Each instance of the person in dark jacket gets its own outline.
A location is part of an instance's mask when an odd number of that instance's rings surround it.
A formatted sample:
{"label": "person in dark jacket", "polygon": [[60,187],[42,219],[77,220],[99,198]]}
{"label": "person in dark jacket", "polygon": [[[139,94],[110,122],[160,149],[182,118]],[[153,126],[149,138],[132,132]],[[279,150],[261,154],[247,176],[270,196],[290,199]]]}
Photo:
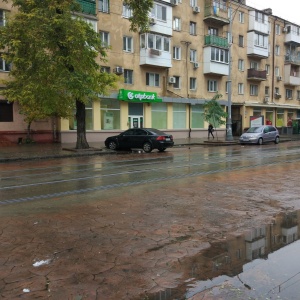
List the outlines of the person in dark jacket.
{"label": "person in dark jacket", "polygon": [[209,140],[211,134],[213,138],[214,140],[213,130],[214,132],[213,125],[210,123],[208,127],[208,138]]}

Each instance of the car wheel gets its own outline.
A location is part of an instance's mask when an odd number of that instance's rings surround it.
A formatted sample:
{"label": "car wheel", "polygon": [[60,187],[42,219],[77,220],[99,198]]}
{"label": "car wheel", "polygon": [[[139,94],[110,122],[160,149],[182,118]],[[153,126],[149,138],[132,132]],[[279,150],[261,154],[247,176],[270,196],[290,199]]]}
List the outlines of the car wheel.
{"label": "car wheel", "polygon": [[117,145],[115,141],[110,141],[108,144],[108,148],[111,150],[116,150],[117,149]]}
{"label": "car wheel", "polygon": [[163,152],[167,149],[165,148],[159,148],[158,150],[159,152]]}
{"label": "car wheel", "polygon": [[261,145],[263,144],[263,139],[261,138],[258,139],[258,144]]}
{"label": "car wheel", "polygon": [[152,151],[152,147],[151,143],[147,142],[146,141],[143,145],[143,148],[144,152],[149,153]]}
{"label": "car wheel", "polygon": [[278,135],[275,139],[274,143],[277,144],[279,143],[279,139]]}

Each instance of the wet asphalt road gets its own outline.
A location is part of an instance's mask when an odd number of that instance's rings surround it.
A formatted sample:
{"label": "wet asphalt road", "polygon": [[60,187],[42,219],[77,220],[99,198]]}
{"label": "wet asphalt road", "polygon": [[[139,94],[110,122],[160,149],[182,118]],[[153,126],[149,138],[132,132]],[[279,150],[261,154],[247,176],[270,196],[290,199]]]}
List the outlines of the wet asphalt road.
{"label": "wet asphalt road", "polygon": [[[279,212],[300,209],[298,179],[300,175],[300,161],[299,141],[276,145],[272,144],[260,146],[196,147],[172,149],[163,153],[153,152],[149,154],[137,153],[49,160],[36,160],[2,164],[0,174],[0,291],[0,298],[15,299],[106,299],[183,299],[186,287],[183,283],[192,281],[190,269],[195,273],[195,259],[204,250],[218,256],[225,251],[222,247],[217,247],[218,251],[212,249],[211,245],[242,234],[245,229],[271,222]],[[204,296],[194,292],[189,299],[221,299],[212,295]],[[201,278],[211,278],[208,266],[202,268]],[[181,286],[175,298],[166,292]],[[230,294],[222,299],[246,299]]]}

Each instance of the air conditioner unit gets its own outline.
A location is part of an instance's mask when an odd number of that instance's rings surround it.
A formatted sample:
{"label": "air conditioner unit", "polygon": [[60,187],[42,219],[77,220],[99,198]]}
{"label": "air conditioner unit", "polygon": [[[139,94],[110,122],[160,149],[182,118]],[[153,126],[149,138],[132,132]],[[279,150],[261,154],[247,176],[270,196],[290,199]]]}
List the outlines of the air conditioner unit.
{"label": "air conditioner unit", "polygon": [[124,73],[124,69],[123,68],[118,66],[118,67],[115,68],[114,71],[115,74],[119,74],[119,75]]}
{"label": "air conditioner unit", "polygon": [[171,0],[171,4],[174,5],[178,5],[179,1],[180,0]]}
{"label": "air conditioner unit", "polygon": [[267,95],[264,99],[264,101],[265,103],[269,103],[269,97]]}
{"label": "air conditioner unit", "polygon": [[287,32],[287,27],[284,27],[282,31],[285,32]]}
{"label": "air conditioner unit", "polygon": [[150,48],[150,54],[158,56],[160,56],[162,52],[161,50],[157,50],[157,49]]}
{"label": "air conditioner unit", "polygon": [[174,84],[176,82],[176,78],[174,77],[170,77],[169,76],[168,81],[170,84]]}
{"label": "air conditioner unit", "polygon": [[292,100],[292,97],[287,97],[287,100]]}
{"label": "air conditioner unit", "polygon": [[280,97],[281,99],[281,95],[279,93],[275,93],[275,98],[279,99]]}
{"label": "air conditioner unit", "polygon": [[149,18],[149,24],[151,25],[155,25],[156,23],[156,19],[154,18]]}
{"label": "air conditioner unit", "polygon": [[193,12],[196,13],[200,13],[200,7],[198,6],[194,6],[193,8]]}
{"label": "air conditioner unit", "polygon": [[198,62],[194,62],[194,67],[195,69],[199,68],[200,64]]}
{"label": "air conditioner unit", "polygon": [[282,80],[282,76],[277,76],[277,81],[281,81]]}

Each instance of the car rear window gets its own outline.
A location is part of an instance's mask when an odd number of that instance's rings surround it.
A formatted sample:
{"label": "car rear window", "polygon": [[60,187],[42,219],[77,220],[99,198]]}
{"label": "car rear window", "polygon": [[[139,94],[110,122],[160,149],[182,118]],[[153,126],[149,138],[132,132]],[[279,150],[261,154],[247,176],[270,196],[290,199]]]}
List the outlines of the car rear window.
{"label": "car rear window", "polygon": [[247,131],[247,133],[258,133],[262,131],[262,127],[250,127]]}
{"label": "car rear window", "polygon": [[160,135],[165,135],[167,134],[159,130],[155,129],[149,129],[149,132],[153,133],[151,134]]}

